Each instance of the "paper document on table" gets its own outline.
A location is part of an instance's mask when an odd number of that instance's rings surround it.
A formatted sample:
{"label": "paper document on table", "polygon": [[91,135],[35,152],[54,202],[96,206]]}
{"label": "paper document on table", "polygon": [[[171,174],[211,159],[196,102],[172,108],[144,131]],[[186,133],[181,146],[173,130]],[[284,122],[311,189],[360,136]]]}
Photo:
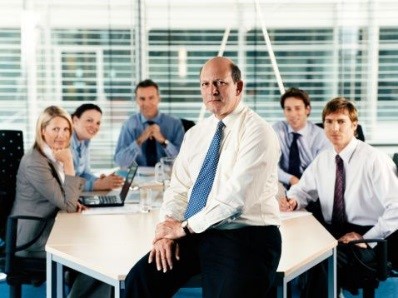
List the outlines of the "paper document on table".
{"label": "paper document on table", "polygon": [[96,176],[100,176],[103,175],[108,176],[112,174],[113,173],[114,173],[119,170],[119,167],[114,167],[116,168],[108,169],[98,169],[94,171],[94,173]]}
{"label": "paper document on table", "polygon": [[154,167],[146,167],[140,166],[138,170],[138,176],[146,177],[150,177],[155,176],[155,171]]}
{"label": "paper document on table", "polygon": [[284,212],[280,212],[280,214],[281,220],[285,220],[293,218],[297,218],[298,217],[311,215],[312,213],[305,210],[296,210],[298,211]]}
{"label": "paper document on table", "polygon": [[140,211],[139,209],[139,205],[137,204],[126,204],[122,207],[110,207],[94,208],[90,208],[86,210],[82,211],[82,214],[88,215],[109,214],[120,214],[135,213]]}
{"label": "paper document on table", "polygon": [[155,190],[163,191],[164,187],[163,183],[162,183],[155,181],[146,181],[144,182],[140,182],[139,185],[140,188],[149,188]]}

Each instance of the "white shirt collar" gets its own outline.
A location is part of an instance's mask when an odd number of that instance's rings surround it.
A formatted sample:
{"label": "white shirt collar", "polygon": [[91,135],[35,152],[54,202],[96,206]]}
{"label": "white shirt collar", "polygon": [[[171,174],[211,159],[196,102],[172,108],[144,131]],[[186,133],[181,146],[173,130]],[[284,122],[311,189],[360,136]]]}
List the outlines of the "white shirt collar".
{"label": "white shirt collar", "polygon": [[297,131],[294,131],[290,125],[288,125],[288,130],[289,134],[292,133],[298,133],[303,136],[306,136],[308,133],[309,127],[308,129],[309,125],[308,127],[308,121],[307,121],[304,127],[301,129]]}
{"label": "white shirt collar", "polygon": [[352,139],[343,150],[338,153],[334,150],[335,154],[340,156],[344,161],[346,163],[348,163],[352,156],[358,144],[359,140],[354,136]]}

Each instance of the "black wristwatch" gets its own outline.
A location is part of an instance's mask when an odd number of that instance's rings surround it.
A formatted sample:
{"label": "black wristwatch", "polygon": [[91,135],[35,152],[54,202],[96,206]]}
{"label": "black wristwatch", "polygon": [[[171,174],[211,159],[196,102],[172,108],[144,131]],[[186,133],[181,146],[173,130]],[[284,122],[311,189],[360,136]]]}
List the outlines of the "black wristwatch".
{"label": "black wristwatch", "polygon": [[186,220],[181,223],[181,227],[182,227],[186,235],[190,235],[191,233],[188,226],[188,221]]}
{"label": "black wristwatch", "polygon": [[170,142],[166,139],[165,140],[161,145],[164,147],[167,147]]}

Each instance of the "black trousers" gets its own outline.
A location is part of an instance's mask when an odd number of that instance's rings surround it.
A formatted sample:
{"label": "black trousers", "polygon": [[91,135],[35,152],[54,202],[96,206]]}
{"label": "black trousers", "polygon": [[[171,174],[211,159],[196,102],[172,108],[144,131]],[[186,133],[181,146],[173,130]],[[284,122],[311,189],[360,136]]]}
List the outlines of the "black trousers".
{"label": "black trousers", "polygon": [[171,297],[194,275],[201,273],[202,279],[203,297],[215,298],[220,297],[267,297],[267,293],[273,282],[281,253],[281,236],[277,226],[253,226],[230,230],[221,230],[211,229],[203,233],[191,235],[178,240],[180,247],[180,261],[174,261],[173,269],[165,273],[156,270],[156,263],[148,264],[148,253],[131,269],[125,280],[126,288],[126,297],[148,298],[165,297]]}

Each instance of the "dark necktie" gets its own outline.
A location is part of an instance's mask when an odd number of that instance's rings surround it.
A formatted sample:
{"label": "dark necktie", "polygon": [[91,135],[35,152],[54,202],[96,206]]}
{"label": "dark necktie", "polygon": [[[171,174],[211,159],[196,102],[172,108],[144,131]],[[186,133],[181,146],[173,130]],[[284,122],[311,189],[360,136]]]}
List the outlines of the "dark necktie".
{"label": "dark necktie", "polygon": [[[157,162],[157,148],[156,139],[152,138],[153,139],[147,139],[145,143],[145,154],[146,156],[147,166],[152,166],[153,168]],[[152,125],[156,123],[152,121],[147,121],[148,126],[149,125]]]}
{"label": "dark necktie", "polygon": [[298,139],[301,135],[298,133],[293,132],[293,139],[290,147],[289,156],[289,168],[288,173],[298,178],[301,178],[302,172],[301,174],[300,167],[301,163],[300,160],[300,156],[297,141]]}
{"label": "dark necktie", "polygon": [[344,200],[345,182],[344,162],[338,154],[335,158],[336,160],[336,176],[335,185],[334,200],[332,218],[332,224],[336,228],[340,228],[346,221],[346,217]]}
{"label": "dark necktie", "polygon": [[81,158],[82,157],[81,150],[82,152],[81,147],[82,147],[81,143],[79,143],[76,149],[77,149],[78,157]]}
{"label": "dark necktie", "polygon": [[206,205],[207,199],[213,184],[216,171],[219,159],[220,151],[220,147],[224,125],[222,121],[220,121],[205,158],[198,176],[192,190],[191,194],[186,211],[184,216],[185,220],[192,216],[198,212]]}
{"label": "dark necktie", "polygon": [[80,146],[82,145],[79,145],[81,144],[77,145],[76,149],[77,153],[77,157],[78,155],[80,159],[82,156],[82,150]]}

